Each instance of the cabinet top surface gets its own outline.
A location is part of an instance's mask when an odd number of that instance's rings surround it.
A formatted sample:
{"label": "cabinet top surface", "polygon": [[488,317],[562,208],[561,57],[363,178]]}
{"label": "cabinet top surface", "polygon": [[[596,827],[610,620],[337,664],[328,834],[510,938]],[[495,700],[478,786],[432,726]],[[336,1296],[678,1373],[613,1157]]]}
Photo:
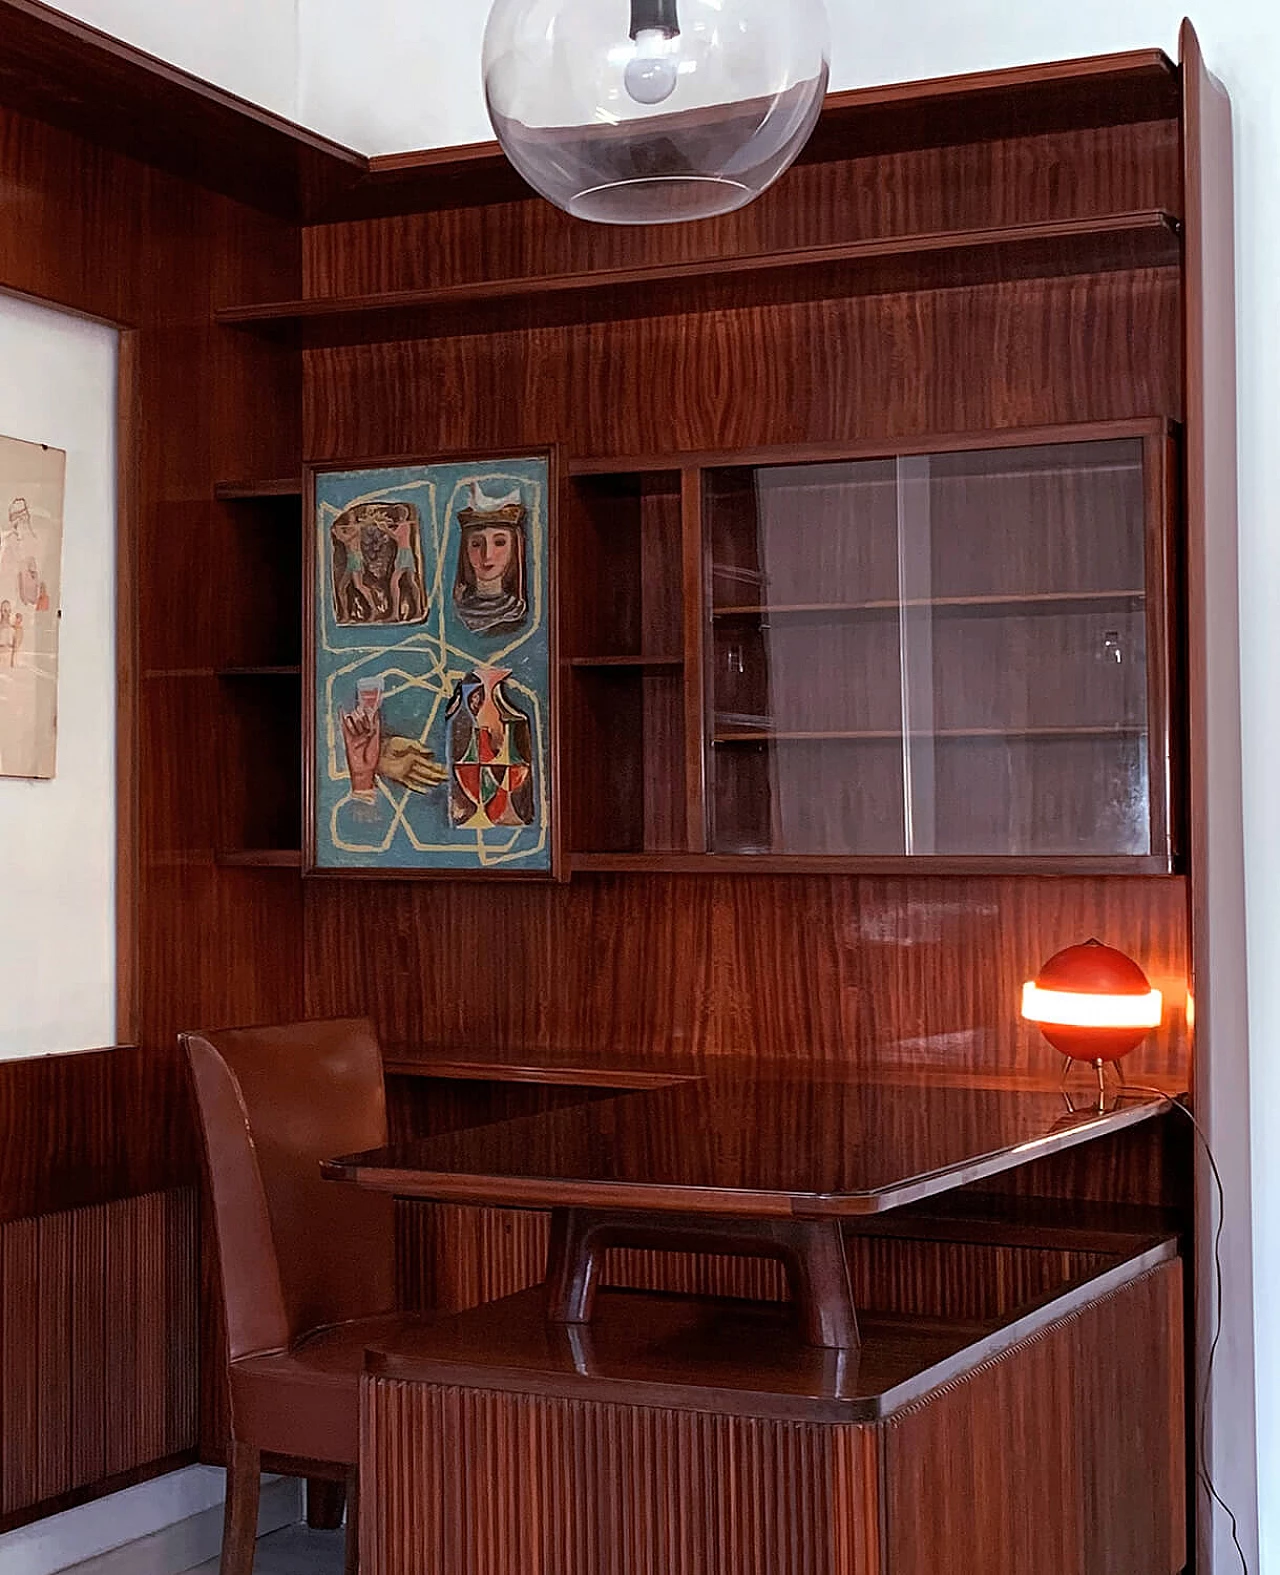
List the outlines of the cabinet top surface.
{"label": "cabinet top surface", "polygon": [[373,1378],[628,1404],[825,1424],[870,1423],[886,1418],[1036,1336],[1049,1325],[1123,1289],[1151,1272],[1176,1276],[1176,1242],[1156,1237],[1134,1241],[1095,1271],[1024,1305],[1005,1318],[975,1319],[869,1316],[863,1320],[859,1352],[809,1348],[797,1339],[787,1306],[604,1290],[591,1326],[554,1325],[545,1318],[544,1290],[540,1287],[456,1315],[436,1316],[391,1348],[366,1352],[366,1370]]}
{"label": "cabinet top surface", "polygon": [[1070,1101],[1059,1091],[844,1079],[813,1068],[745,1066],[577,1106],[486,1125],[331,1161],[324,1168],[329,1177],[401,1196],[527,1207],[582,1206],[731,1215],[818,1218],[874,1214],[939,1194],[1155,1117],[1168,1108],[1168,1100],[1152,1092],[1122,1092],[1101,1113],[1080,1089]]}

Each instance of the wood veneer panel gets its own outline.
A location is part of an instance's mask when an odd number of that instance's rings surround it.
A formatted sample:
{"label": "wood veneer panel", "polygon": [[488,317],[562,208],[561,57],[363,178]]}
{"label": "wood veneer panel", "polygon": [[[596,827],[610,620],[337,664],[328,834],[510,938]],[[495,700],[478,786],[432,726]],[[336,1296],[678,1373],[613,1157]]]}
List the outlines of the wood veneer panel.
{"label": "wood veneer panel", "polygon": [[[361,1558],[378,1575],[418,1575],[423,1569],[448,1569],[456,1575],[594,1575],[607,1568],[648,1575],[879,1575],[876,1436],[871,1428],[816,1428],[738,1418],[369,1380],[362,1390],[362,1452],[369,1484],[362,1501]],[[441,1449],[446,1438],[462,1447]]]}
{"label": "wood veneer panel", "polygon": [[[1185,882],[1177,878],[962,878],[593,876],[538,893],[446,886],[428,893],[391,888],[307,886],[308,1014],[326,1016],[373,1009],[385,1041],[451,1047],[473,1044],[505,1053],[569,1050],[607,1065],[611,1051],[661,1069],[669,1053],[695,1066],[741,1055],[979,1075],[1017,1074],[1056,1080],[1062,1062],[1017,1015],[1021,986],[1060,947],[1095,934],[1139,959],[1168,1001],[1164,1027],[1125,1063],[1128,1076],[1187,1078]],[[481,993],[472,988],[474,961],[461,950],[437,944],[437,935],[481,932],[502,936],[504,963]],[[370,1000],[363,981],[380,979],[378,998]]]}
{"label": "wood veneer panel", "polygon": [[1153,209],[1181,213],[1178,126],[1175,118],[1128,126],[1019,137],[877,155],[852,142],[838,162],[795,167],[763,197],[738,213],[697,224],[625,229],[581,224],[544,202],[407,213],[389,220],[308,228],[304,236],[304,295],[311,297],[361,296],[542,275],[579,274],[595,270],[696,263],[955,229],[1054,222]]}
{"label": "wood veneer panel", "polygon": [[[935,433],[1112,420],[1181,413],[1177,273],[1157,270],[1074,280],[1034,281],[918,294],[731,310],[704,317],[660,317],[567,331],[553,330],[306,352],[304,398],[307,451],[314,459],[556,443],[576,456],[744,449],[773,445],[908,438]],[[1003,369],[1000,379],[971,376],[965,369],[995,364]],[[433,396],[438,388],[451,389],[448,402]]]}
{"label": "wood veneer panel", "polygon": [[1181,1273],[1177,1264],[1158,1269],[1128,1288],[1052,1327],[1041,1336],[889,1421],[884,1431],[888,1568],[896,1575],[964,1575],[976,1569],[998,1575],[1054,1570],[1055,1575],[1094,1575],[1109,1569],[1132,1575],[1178,1575],[1186,1559],[1185,1470]]}
{"label": "wood veneer panel", "polygon": [[0,1224],[195,1183],[197,1171],[188,1139],[186,1089],[176,1052],[154,1056],[131,1046],[79,1055],[43,1057],[0,1063]]}
{"label": "wood veneer panel", "polygon": [[[368,159],[33,0],[5,0],[2,10],[5,44],[0,100],[27,115],[65,127],[170,172],[291,218],[349,216],[526,199],[532,194],[494,144]],[[839,157],[851,145],[879,149],[1099,124],[1118,125],[1168,116],[1176,110],[1176,87],[1167,60],[1156,51],[830,96],[820,129],[803,156],[809,161]]]}

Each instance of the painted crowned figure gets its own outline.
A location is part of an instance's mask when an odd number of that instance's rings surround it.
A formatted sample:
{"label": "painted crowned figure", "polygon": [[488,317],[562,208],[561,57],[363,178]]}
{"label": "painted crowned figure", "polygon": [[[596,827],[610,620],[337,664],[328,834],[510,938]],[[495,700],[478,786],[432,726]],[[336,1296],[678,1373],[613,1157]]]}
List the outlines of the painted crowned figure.
{"label": "painted crowned figure", "polygon": [[525,625],[528,615],[526,580],[526,510],[518,489],[497,500],[486,495],[478,481],[470,482],[471,504],[457,515],[462,530],[453,596],[459,619],[474,634],[496,637],[516,632]]}

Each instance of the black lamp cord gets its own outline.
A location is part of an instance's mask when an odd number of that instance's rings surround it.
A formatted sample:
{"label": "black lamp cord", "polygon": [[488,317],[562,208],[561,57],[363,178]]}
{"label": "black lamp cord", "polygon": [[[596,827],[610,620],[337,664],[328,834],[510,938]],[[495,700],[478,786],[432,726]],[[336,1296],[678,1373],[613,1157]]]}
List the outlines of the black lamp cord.
{"label": "black lamp cord", "polygon": [[1197,1479],[1213,1503],[1221,1508],[1230,1521],[1232,1540],[1245,1575],[1250,1575],[1249,1565],[1239,1539],[1237,1516],[1218,1490],[1206,1465],[1207,1421],[1215,1359],[1222,1333],[1223,1279],[1221,1244],[1225,1223],[1225,1190],[1217,1163],[1206,1134],[1196,1117],[1188,1107],[1161,1090],[1125,1082],[1122,1089],[1155,1095],[1166,1100],[1173,1109],[1182,1113],[1191,1124],[1202,1146],[1211,1171],[1217,1195],[1218,1217],[1213,1237],[1214,1281],[1214,1325],[1204,1374],[1197,1400]]}

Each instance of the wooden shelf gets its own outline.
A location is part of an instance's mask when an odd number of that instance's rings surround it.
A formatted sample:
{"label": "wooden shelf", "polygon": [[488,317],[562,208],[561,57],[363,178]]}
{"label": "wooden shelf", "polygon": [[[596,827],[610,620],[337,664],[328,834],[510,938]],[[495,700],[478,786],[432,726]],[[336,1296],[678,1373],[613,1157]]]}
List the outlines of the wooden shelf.
{"label": "wooden shelf", "polygon": [[683,657],[677,656],[610,656],[570,658],[568,665],[572,668],[582,670],[670,670],[682,669],[685,665]]}
{"label": "wooden shelf", "polygon": [[780,465],[787,466],[888,458],[891,452],[899,457],[984,451],[1176,435],[1180,424],[1167,414],[1136,418],[929,433],[896,443],[879,438],[856,441],[780,444],[734,449],[714,449],[611,455],[575,455],[566,462],[568,476],[583,480],[696,470],[741,469]]}
{"label": "wooden shelf", "polygon": [[1138,875],[1169,876],[1175,873],[1174,859],[1166,855],[1035,855],[1017,854],[985,855],[726,853],[691,853],[664,851],[638,853],[576,851],[568,857],[573,874],[614,874],[763,875],[842,874],[934,877],[941,875]]}
{"label": "wooden shelf", "polygon": [[214,678],[230,680],[265,678],[292,678],[301,676],[301,665],[237,665],[217,668],[211,666],[203,667],[159,669],[147,669],[143,675],[147,680],[210,679]]}
{"label": "wooden shelf", "polygon": [[301,665],[284,665],[276,666],[265,665],[261,666],[234,666],[217,669],[216,676],[222,679],[285,678],[301,677]]}
{"label": "wooden shelf", "polygon": [[987,282],[1178,265],[1181,255],[1178,221],[1165,212],[1152,210],[1046,223],[951,231],[843,243],[822,247],[622,269],[481,281],[431,289],[358,296],[318,298],[227,307],[214,312],[217,323],[313,348],[560,325],[598,320],[737,308],[749,305],[977,284]]}
{"label": "wooden shelf", "polygon": [[1105,590],[1072,592],[871,600],[856,602],[728,605],[714,608],[711,615],[715,620],[784,616],[836,616],[869,612],[896,611],[900,608],[971,609],[1103,605],[1118,603],[1141,604],[1146,598],[1142,590]]}
{"label": "wooden shelf", "polygon": [[[941,729],[908,736],[924,740],[1008,739],[1033,741],[1081,737],[1121,737],[1141,736],[1146,730],[1144,725],[1135,724],[1131,726],[1084,726],[1009,728],[967,728]],[[712,736],[713,745],[724,746],[752,743],[820,742],[828,741],[859,742],[901,741],[904,736],[901,730],[803,731],[761,729],[719,732]]]}
{"label": "wooden shelf", "polygon": [[216,483],[213,496],[219,501],[237,501],[271,499],[294,499],[301,500],[303,489],[301,480],[297,477],[254,481],[231,481]]}
{"label": "wooden shelf", "polygon": [[216,864],[223,867],[238,868],[260,868],[301,869],[302,855],[300,850],[282,849],[232,849],[216,851],[215,856]]}

